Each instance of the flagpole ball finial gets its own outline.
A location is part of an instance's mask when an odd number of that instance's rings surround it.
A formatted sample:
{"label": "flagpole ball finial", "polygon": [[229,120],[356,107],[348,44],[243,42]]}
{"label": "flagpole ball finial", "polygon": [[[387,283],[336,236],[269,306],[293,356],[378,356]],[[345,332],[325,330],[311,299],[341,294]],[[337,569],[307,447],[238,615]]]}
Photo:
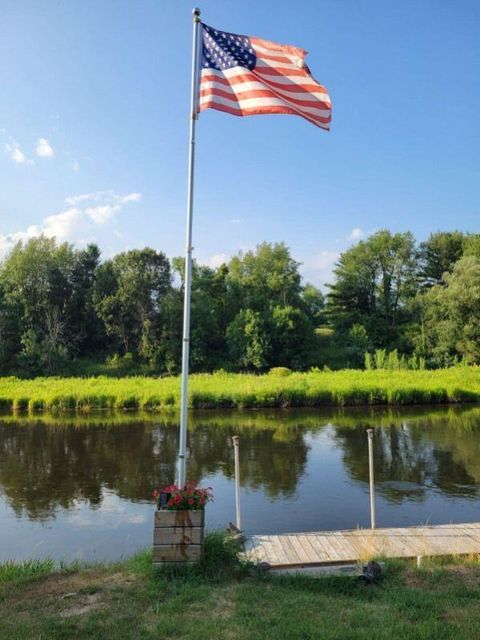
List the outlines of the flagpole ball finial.
{"label": "flagpole ball finial", "polygon": [[201,12],[199,8],[195,8],[194,10],[193,8],[193,14],[194,20],[198,21]]}

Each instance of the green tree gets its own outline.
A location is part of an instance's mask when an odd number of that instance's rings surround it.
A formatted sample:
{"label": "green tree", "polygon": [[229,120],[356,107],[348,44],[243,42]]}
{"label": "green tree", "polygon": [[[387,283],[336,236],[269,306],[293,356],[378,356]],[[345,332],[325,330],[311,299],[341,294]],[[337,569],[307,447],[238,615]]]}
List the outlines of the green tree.
{"label": "green tree", "polygon": [[98,249],[92,245],[83,251],[74,250],[67,242],[57,246],[55,239],[41,236],[25,243],[19,242],[11,251],[0,267],[1,296],[1,325],[4,364],[14,367],[16,357],[20,367],[30,374],[56,371],[72,356],[80,352],[84,342],[94,326],[91,306],[88,302],[92,284],[99,257]]}
{"label": "green tree", "polygon": [[480,259],[480,234],[468,234],[465,239],[463,256],[474,256]]}
{"label": "green tree", "polygon": [[271,346],[270,333],[267,321],[260,312],[249,309],[244,309],[238,313],[227,329],[227,338],[231,360],[235,368],[246,369],[264,369],[269,366],[270,362]]}
{"label": "green tree", "polygon": [[334,270],[335,282],[330,288],[328,299],[328,307],[330,318],[340,335],[346,336],[354,325],[362,325],[374,346],[398,346],[408,348],[405,338],[405,329],[412,320],[412,306],[417,287],[416,278],[415,244],[411,232],[392,234],[388,231],[382,230],[344,252],[340,257]]}
{"label": "green tree", "polygon": [[169,262],[164,254],[149,248],[134,250],[118,254],[101,265],[97,274],[93,299],[97,314],[104,324],[107,335],[113,339],[114,350],[121,349],[122,353],[138,354],[146,359],[151,358],[158,344],[158,335],[161,330],[159,323],[164,298],[171,288],[171,275]]}
{"label": "green tree", "polygon": [[422,298],[424,330],[422,334],[422,342],[435,365],[449,365],[459,358],[470,364],[480,364],[480,259],[473,256],[467,256],[460,259],[455,266],[452,273],[445,275],[445,285],[434,285]]}
{"label": "green tree", "polygon": [[304,311],[314,327],[318,327],[326,322],[325,309],[325,296],[318,288],[308,282],[303,288],[301,295]]}
{"label": "green tree", "polygon": [[238,298],[243,308],[247,307],[257,310],[261,310],[268,307],[292,305],[296,306],[300,303],[301,285],[301,277],[299,271],[300,264],[291,258],[289,250],[284,243],[271,244],[262,242],[256,249],[234,257],[229,264],[229,284],[238,294]]}
{"label": "green tree", "polygon": [[284,366],[295,369],[303,369],[312,364],[310,357],[315,337],[310,319],[301,309],[290,306],[277,306],[272,309],[271,320],[271,338],[272,348],[268,366]]}
{"label": "green tree", "polygon": [[418,255],[419,267],[419,280],[423,286],[431,286],[435,284],[444,284],[444,273],[451,273],[455,264],[461,257],[464,251],[466,235],[459,231],[441,232],[432,233],[427,240],[420,244]]}
{"label": "green tree", "polygon": [[[226,328],[235,315],[235,309],[231,305],[232,299],[229,292],[228,279],[228,266],[222,265],[216,269],[206,266],[202,266],[193,260],[192,267],[191,311],[190,360],[191,371],[209,371],[223,367],[228,366],[226,338]],[[174,258],[172,262],[175,271],[181,276],[181,294],[183,302],[184,262],[182,258]],[[180,309],[180,315],[183,316],[183,309]]]}

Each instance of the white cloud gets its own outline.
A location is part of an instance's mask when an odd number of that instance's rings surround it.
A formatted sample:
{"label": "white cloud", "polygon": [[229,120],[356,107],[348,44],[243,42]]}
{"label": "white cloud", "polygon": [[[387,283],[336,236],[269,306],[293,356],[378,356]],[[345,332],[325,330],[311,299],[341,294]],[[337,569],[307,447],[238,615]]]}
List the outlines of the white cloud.
{"label": "white cloud", "polygon": [[349,235],[345,238],[349,241],[358,241],[364,238],[366,234],[365,231],[360,228],[353,228]]}
{"label": "white cloud", "polygon": [[226,264],[230,261],[230,257],[226,254],[222,253],[218,254],[216,254],[211,257],[209,262],[211,267],[216,268],[220,267],[222,264]]}
{"label": "white cloud", "polygon": [[332,268],[340,256],[340,252],[336,251],[330,251],[326,250],[321,252],[315,257],[314,262],[314,267],[319,270],[322,270]]}
{"label": "white cloud", "polygon": [[20,145],[16,142],[12,141],[3,144],[3,148],[5,152],[15,163],[20,164],[33,164],[33,161],[28,158],[21,149]]}
{"label": "white cloud", "polygon": [[98,191],[85,194],[70,196],[65,199],[65,203],[69,205],[77,205],[82,202],[116,204],[124,204],[130,202],[139,202],[142,198],[142,194],[134,192],[129,194],[121,195],[114,192],[115,191],[111,189],[109,190]]}
{"label": "white cloud", "polygon": [[55,153],[49,141],[45,138],[40,138],[37,140],[36,151],[36,155],[43,158],[52,158],[55,154]]}
{"label": "white cloud", "polygon": [[120,210],[121,206],[119,205],[110,205],[105,205],[93,207],[86,207],[85,212],[91,219],[95,224],[104,224],[114,217],[115,214]]}
{"label": "white cloud", "polygon": [[317,254],[313,260],[310,267],[306,269],[309,280],[313,275],[315,281],[322,285],[332,281],[332,275],[335,264],[340,257],[341,253],[337,251],[325,250]]}
{"label": "white cloud", "polygon": [[[0,257],[4,256],[18,241],[27,241],[33,237],[37,237],[43,234],[48,237],[56,237],[59,242],[68,241],[82,245],[96,240],[99,230],[107,227],[127,203],[138,202],[141,198],[141,194],[137,193],[125,194],[118,194],[111,190],[90,194],[84,194],[68,197],[65,201],[69,207],[65,210],[53,215],[48,216],[38,225],[32,225],[25,230],[6,235],[0,235]],[[111,228],[108,228],[109,236],[112,232]]]}
{"label": "white cloud", "polygon": [[131,193],[121,198],[121,202],[137,202],[141,200],[142,196],[140,193]]}
{"label": "white cloud", "polygon": [[80,164],[77,159],[72,159],[70,163],[70,166],[73,171],[78,172],[80,169]]}

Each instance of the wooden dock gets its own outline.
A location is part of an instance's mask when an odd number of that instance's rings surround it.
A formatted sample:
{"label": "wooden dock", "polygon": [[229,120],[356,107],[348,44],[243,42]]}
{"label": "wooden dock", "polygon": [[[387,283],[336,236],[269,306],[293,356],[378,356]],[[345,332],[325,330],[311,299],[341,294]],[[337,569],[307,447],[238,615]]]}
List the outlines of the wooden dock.
{"label": "wooden dock", "polygon": [[275,535],[254,535],[245,542],[245,554],[248,559],[256,563],[265,563],[272,569],[281,569],[299,567],[329,566],[364,562],[378,557],[407,558],[438,556],[480,554],[480,523],[469,523],[401,528],[363,529]]}

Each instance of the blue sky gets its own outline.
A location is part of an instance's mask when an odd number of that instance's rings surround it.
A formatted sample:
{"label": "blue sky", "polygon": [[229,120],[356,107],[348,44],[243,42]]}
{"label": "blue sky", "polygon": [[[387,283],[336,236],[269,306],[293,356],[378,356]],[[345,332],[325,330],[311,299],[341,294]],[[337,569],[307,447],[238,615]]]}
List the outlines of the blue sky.
{"label": "blue sky", "polygon": [[[326,281],[338,253],[363,236],[383,227],[396,231],[412,230],[420,240],[439,228],[479,231],[480,197],[480,3],[476,0],[407,0],[399,2],[380,0],[327,0],[235,2],[231,0],[204,0],[200,5],[204,21],[218,28],[307,48],[311,72],[328,88],[333,104],[333,125],[329,134],[294,116],[261,116],[238,118],[211,110],[200,115],[197,131],[197,167],[194,230],[195,257],[205,263],[214,263],[263,241],[286,241],[307,279],[319,285]],[[5,252],[13,241],[44,232],[75,243],[98,242],[106,257],[122,250],[149,245],[172,256],[182,254],[184,246],[192,4],[183,0],[86,0],[71,2],[51,0],[2,0],[0,16],[3,27],[0,48],[0,252]]]}

